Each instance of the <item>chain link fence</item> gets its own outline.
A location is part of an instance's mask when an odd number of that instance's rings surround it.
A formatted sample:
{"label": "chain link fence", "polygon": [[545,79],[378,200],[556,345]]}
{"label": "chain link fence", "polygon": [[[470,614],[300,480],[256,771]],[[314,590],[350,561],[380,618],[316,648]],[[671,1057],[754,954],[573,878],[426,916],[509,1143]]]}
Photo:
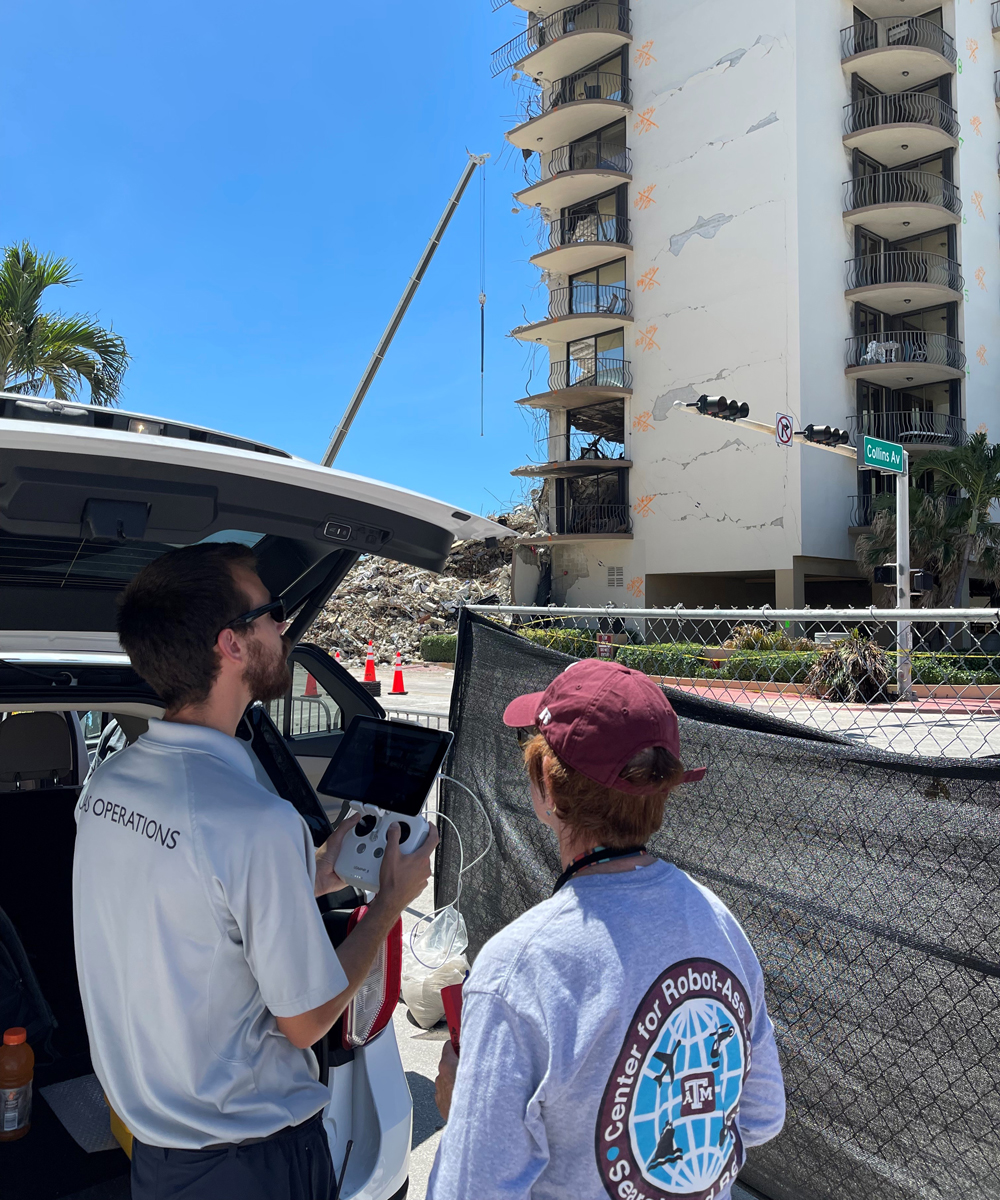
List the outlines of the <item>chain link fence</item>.
{"label": "chain link fence", "polygon": [[608,657],[643,671],[668,687],[787,720],[880,749],[923,756],[977,757],[1000,756],[1000,611],[993,609],[845,609],[841,610],[552,608],[472,605],[470,610],[505,624],[527,640],[577,657]]}
{"label": "chain link fence", "polygon": [[[534,817],[521,753],[501,714],[514,695],[542,689],[578,655],[611,655],[664,681],[679,717],[683,760],[709,768],[704,781],[683,786],[672,798],[650,849],[713,889],[741,921],[761,961],[786,1084],[789,1117],[776,1140],[751,1152],[739,1178],[769,1200],[1000,1200],[1000,952],[1000,771],[998,735],[997,612],[913,612],[912,695],[897,696],[896,612],[496,609],[462,612],[451,718],[456,739],[447,770],[482,797],[486,815],[445,782],[440,809],[458,825],[467,861],[492,839],[492,849],[465,875],[462,902],[473,956],[488,938],[549,894],[560,867],[554,838]],[[454,897],[462,860],[455,831],[444,822],[436,872],[437,904]],[[827,672],[823,656],[851,649],[842,666]]]}

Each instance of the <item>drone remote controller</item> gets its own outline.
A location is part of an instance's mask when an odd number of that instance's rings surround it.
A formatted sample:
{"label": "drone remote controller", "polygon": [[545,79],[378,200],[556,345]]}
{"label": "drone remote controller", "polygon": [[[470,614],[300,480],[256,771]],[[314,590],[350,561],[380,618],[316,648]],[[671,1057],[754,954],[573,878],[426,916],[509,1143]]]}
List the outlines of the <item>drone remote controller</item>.
{"label": "drone remote controller", "polygon": [[429,825],[422,815],[412,816],[384,810],[372,805],[351,803],[350,810],[361,815],[359,822],[346,836],[335,865],[336,874],[347,884],[371,892],[378,892],[381,867],[387,842],[387,833],[390,823],[397,822],[400,827],[400,851],[404,854],[412,853],[425,841],[429,831]]}

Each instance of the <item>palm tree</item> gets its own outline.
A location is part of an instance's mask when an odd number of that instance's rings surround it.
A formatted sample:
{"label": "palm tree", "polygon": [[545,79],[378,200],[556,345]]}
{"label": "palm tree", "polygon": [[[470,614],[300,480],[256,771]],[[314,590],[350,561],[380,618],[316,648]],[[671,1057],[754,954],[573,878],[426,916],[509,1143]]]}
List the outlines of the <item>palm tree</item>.
{"label": "palm tree", "polygon": [[[1000,445],[990,445],[983,431],[973,434],[966,445],[954,449],[933,451],[920,460],[920,469],[935,471],[935,492],[933,496],[911,487],[909,491],[912,566],[927,570],[939,578],[937,587],[922,597],[922,607],[960,606],[971,561],[976,561],[976,576],[992,583],[1000,583],[1000,526],[988,519],[993,501],[1000,499]],[[870,531],[858,537],[855,558],[870,579],[875,567],[895,560],[895,495],[887,494],[877,500]],[[957,498],[953,493],[957,486],[967,494]]]}
{"label": "palm tree", "polygon": [[0,390],[39,395],[44,387],[51,387],[56,399],[74,399],[83,380],[90,386],[90,404],[101,406],[116,405],[129,357],[122,337],[102,327],[93,317],[83,314],[69,315],[40,311],[43,293],[52,286],[69,286],[78,281],[68,260],[40,254],[26,242],[4,248],[0,271]]}
{"label": "palm tree", "polygon": [[[967,524],[967,515],[962,505],[953,498],[934,497],[912,487],[909,492],[911,557],[911,567],[931,572],[939,580],[933,590],[921,595],[921,607],[935,608],[947,605],[954,594],[962,559],[962,552]],[[875,567],[895,561],[896,535],[896,496],[887,492],[875,500],[871,529],[858,537],[855,552],[856,560],[868,578],[872,578]]]}
{"label": "palm tree", "polygon": [[971,435],[965,444],[953,449],[932,451],[923,459],[922,468],[935,473],[935,496],[944,497],[957,487],[963,494],[964,535],[961,545],[961,561],[952,602],[953,606],[959,606],[972,558],[977,558],[979,573],[996,582],[992,572],[1000,539],[997,535],[1000,528],[990,521],[990,509],[1000,498],[1000,444],[990,444],[985,429],[981,428]]}

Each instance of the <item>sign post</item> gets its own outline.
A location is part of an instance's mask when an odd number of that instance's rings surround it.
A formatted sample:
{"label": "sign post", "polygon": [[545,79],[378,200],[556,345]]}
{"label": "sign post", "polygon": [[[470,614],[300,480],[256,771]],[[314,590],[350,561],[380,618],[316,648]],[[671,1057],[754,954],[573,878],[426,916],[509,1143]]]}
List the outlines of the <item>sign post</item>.
{"label": "sign post", "polygon": [[[901,445],[866,436],[858,449],[859,467],[896,475],[896,609],[908,609],[911,603],[910,586],[909,476],[908,454]],[[898,620],[897,625],[897,694],[899,699],[909,699],[912,691],[911,653],[912,649],[912,627],[909,621]]]}

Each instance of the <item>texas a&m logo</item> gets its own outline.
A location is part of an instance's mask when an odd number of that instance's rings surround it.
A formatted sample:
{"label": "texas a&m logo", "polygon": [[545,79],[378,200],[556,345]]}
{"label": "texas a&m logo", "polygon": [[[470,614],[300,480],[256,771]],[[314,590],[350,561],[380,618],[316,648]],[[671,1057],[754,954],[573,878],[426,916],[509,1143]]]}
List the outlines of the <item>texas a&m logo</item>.
{"label": "texas a&m logo", "polygon": [[715,1200],[735,1178],[745,1158],[737,1122],[740,1098],[750,1065],[752,1013],[749,997],[740,980],[725,966],[712,960],[691,959],[672,965],[657,978],[636,1010],[604,1094],[595,1135],[598,1171],[609,1195],[630,1200]]}

